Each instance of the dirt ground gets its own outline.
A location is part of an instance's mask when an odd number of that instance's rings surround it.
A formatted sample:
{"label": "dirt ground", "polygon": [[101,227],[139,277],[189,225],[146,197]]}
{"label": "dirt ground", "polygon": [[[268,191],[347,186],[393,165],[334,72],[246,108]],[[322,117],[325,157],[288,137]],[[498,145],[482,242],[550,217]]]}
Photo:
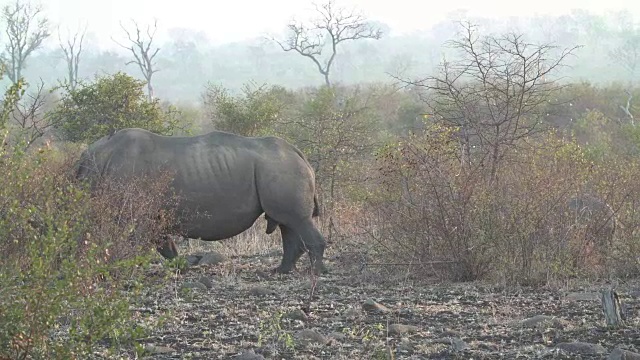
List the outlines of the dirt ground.
{"label": "dirt ground", "polygon": [[[231,255],[222,260],[214,256],[212,264],[191,266],[187,271],[166,277],[150,274],[149,281],[158,284],[147,295],[144,303],[134,310],[134,316],[163,317],[163,325],[153,330],[151,336],[143,340],[147,359],[464,359],[599,359],[607,357],[625,359],[623,350],[640,353],[640,287],[638,282],[580,286],[569,284],[553,289],[502,288],[478,283],[452,284],[432,282],[420,283],[403,278],[382,280],[373,274],[356,266],[348,266],[337,261],[328,261],[332,272],[314,279],[302,269],[287,275],[273,275],[268,271],[281,261],[277,247],[265,254],[252,256]],[[599,290],[614,286],[625,309],[626,325],[617,329],[607,329],[601,307]]]}

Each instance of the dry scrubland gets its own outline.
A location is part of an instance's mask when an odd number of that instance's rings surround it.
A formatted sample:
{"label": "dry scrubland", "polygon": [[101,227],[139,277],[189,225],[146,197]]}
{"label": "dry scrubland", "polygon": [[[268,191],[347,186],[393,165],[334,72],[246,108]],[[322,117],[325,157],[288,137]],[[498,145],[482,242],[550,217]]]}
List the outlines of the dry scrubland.
{"label": "dry scrubland", "polygon": [[[165,196],[170,179],[162,174],[127,184],[106,182],[92,194],[73,180],[74,162],[82,146],[117,128],[141,126],[166,135],[194,131],[194,125],[181,122],[180,112],[144,95],[145,84],[120,73],[98,77],[91,83],[68,89],[42,120],[55,119],[50,131],[68,141],[48,145],[32,141],[43,134],[15,120],[25,114],[12,107],[22,96],[18,85],[6,94],[0,127],[5,135],[0,155],[0,311],[0,359],[173,358],[376,358],[600,358],[640,352],[639,314],[640,226],[640,131],[630,115],[633,101],[640,93],[638,88],[616,85],[565,84],[553,81],[553,72],[572,51],[524,43],[520,37],[476,37],[473,29],[451,44],[462,53],[460,62],[446,63],[438,74],[421,81],[402,80],[403,88],[380,83],[292,90],[276,86],[247,86],[242,94],[232,95],[222,87],[208,87],[201,110],[208,122],[200,125],[252,136],[279,135],[302,149],[315,169],[322,210],[319,224],[329,243],[326,255],[332,273],[318,278],[308,276],[304,260],[298,272],[280,277],[268,273],[280,259],[278,235],[265,236],[263,221],[237,239],[215,244],[182,243],[184,257],[162,262],[153,250],[163,232],[179,220],[172,211],[173,197]],[[615,287],[624,306],[625,324],[606,328],[597,291]]]}

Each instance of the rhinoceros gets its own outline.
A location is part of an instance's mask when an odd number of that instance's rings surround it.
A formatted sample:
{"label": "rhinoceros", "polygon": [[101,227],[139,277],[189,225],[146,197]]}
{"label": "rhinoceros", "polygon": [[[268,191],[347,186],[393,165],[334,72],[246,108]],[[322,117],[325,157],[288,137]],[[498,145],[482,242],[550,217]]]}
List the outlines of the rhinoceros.
{"label": "rhinoceros", "polygon": [[[318,203],[315,188],[315,175],[313,169],[300,150],[279,137],[247,137],[219,131],[196,136],[162,136],[143,129],[131,128],[117,131],[94,142],[83,152],[78,163],[76,178],[80,180],[88,179],[94,186],[99,178],[125,179],[130,176],[147,175],[162,169],[169,170],[173,175],[172,188],[179,197],[177,212],[190,214],[180,220],[181,235],[190,238],[212,241],[223,240],[244,232],[264,213],[267,220],[267,234],[272,233],[278,226],[281,232],[283,252],[281,264],[273,271],[281,273],[289,273],[304,252],[308,251],[314,272],[326,272],[323,257],[326,241],[313,222],[313,217],[318,216]],[[179,255],[175,244],[167,237],[157,249],[164,258],[171,259]]]}

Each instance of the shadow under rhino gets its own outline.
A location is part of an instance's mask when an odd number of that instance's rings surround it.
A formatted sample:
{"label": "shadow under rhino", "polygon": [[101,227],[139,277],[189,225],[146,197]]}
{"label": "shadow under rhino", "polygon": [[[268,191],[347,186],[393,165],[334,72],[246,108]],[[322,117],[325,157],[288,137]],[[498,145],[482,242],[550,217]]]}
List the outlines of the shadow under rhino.
{"label": "shadow under rhino", "polygon": [[[180,235],[190,238],[211,241],[223,240],[239,234],[251,227],[260,215],[265,214],[268,235],[280,227],[283,247],[282,263],[274,271],[281,273],[290,272],[304,252],[308,251],[312,266],[316,273],[326,272],[323,259],[326,241],[313,222],[313,218],[319,215],[314,171],[300,150],[282,139],[275,137],[252,138],[216,131],[202,135],[189,137],[172,137],[158,135],[142,129],[124,129],[93,142],[83,153],[79,161],[76,176],[77,180],[89,180],[94,190],[101,179],[124,181],[133,176],[151,176],[158,171],[168,171],[175,175],[171,184],[179,199],[176,210],[178,214],[189,214],[179,220]],[[158,249],[163,258],[172,259],[178,255],[176,244],[166,235]]]}

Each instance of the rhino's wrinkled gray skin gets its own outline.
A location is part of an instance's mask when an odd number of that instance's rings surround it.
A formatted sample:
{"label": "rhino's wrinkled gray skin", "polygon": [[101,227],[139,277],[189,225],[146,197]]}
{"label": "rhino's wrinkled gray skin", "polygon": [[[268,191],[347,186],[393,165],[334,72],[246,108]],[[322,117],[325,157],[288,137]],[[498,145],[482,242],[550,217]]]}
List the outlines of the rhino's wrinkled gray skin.
{"label": "rhino's wrinkled gray skin", "polygon": [[[180,197],[178,213],[189,213],[180,223],[182,233],[185,237],[213,241],[229,238],[250,228],[263,212],[267,220],[267,234],[280,227],[283,245],[282,264],[274,270],[283,274],[290,271],[306,249],[316,272],[326,271],[323,262],[325,239],[311,220],[319,214],[315,190],[315,176],[312,168],[299,150],[282,139],[274,137],[251,138],[217,131],[194,137],[169,137],[157,135],[143,129],[125,129],[102,138],[89,146],[80,159],[76,178],[81,179],[96,179],[101,177],[124,178],[132,175],[149,174],[160,169],[167,169],[175,174],[172,186]],[[167,236],[167,242],[157,250],[167,259],[177,256],[176,246]]]}

